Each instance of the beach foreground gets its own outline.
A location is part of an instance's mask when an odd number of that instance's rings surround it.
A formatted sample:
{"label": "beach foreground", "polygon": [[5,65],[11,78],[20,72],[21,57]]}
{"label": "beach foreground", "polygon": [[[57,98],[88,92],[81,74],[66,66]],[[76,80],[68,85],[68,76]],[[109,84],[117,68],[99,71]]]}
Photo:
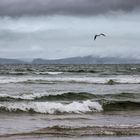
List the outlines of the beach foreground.
{"label": "beach foreground", "polygon": [[5,137],[20,136],[29,136],[44,135],[48,136],[65,137],[72,137],[89,136],[112,136],[133,135],[140,135],[140,127],[124,127],[126,126],[120,127],[114,127],[108,126],[101,127],[97,126],[91,127],[71,128],[55,126],[54,127],[41,129],[36,131],[25,133],[17,133],[13,134],[1,135],[1,137]]}
{"label": "beach foreground", "polygon": [[43,136],[37,135],[39,136],[15,136],[7,138],[2,138],[2,140],[24,140],[22,139],[27,140],[139,140],[140,137],[138,136],[131,136],[127,137],[129,136],[119,137],[109,137],[105,136],[107,137],[100,137],[102,136],[98,137],[94,136],[96,137],[69,137],[71,138],[63,137],[51,137]]}

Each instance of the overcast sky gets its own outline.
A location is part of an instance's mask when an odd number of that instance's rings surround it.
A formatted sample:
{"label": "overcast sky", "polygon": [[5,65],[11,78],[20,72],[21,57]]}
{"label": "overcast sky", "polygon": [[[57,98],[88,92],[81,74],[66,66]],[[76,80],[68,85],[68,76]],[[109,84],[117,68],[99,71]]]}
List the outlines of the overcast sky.
{"label": "overcast sky", "polygon": [[[102,57],[108,56],[123,57],[127,57],[140,58],[140,0],[0,0],[0,58],[43,58],[50,59],[70,57],[77,56],[83,56],[90,55]],[[100,33],[105,33],[108,37],[101,37],[94,41],[93,39],[94,35]]]}

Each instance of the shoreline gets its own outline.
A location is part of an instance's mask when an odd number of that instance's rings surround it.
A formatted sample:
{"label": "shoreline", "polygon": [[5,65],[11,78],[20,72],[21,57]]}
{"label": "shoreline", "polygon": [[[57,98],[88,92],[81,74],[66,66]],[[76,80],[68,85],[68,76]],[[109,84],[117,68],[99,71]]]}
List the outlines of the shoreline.
{"label": "shoreline", "polygon": [[24,133],[20,133],[8,134],[0,135],[0,138],[9,138],[13,137],[31,136],[41,136],[58,137],[75,137],[92,136],[140,136],[140,126],[134,127],[122,126],[124,127],[107,126],[98,126],[88,127],[74,128],[54,126],[55,127],[49,127],[37,130],[37,131],[28,132]]}

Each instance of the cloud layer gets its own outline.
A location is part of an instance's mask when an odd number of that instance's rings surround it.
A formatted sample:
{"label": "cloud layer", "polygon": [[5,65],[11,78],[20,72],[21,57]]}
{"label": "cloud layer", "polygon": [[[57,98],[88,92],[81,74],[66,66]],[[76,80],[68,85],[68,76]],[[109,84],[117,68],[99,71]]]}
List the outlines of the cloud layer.
{"label": "cloud layer", "polygon": [[[50,17],[46,16],[30,17],[26,17],[14,18],[10,17],[0,18],[0,57],[21,58],[38,58],[36,57],[45,58],[60,58],[76,56],[93,55],[102,57],[105,56],[130,57],[136,58],[140,58],[140,49],[139,45],[140,35],[140,30],[139,26],[140,20],[140,15],[133,13],[132,14],[128,14],[115,17],[98,16],[86,18],[81,18],[65,16],[55,16]],[[108,36],[105,38],[101,37],[94,41],[93,38],[94,35],[99,32],[103,32]]]}
{"label": "cloud layer", "polygon": [[88,16],[107,13],[109,12],[113,12],[120,11],[130,12],[134,10],[138,10],[140,7],[140,0],[0,0],[0,16],[12,16],[31,15],[35,15],[33,16],[40,15],[73,15],[71,16],[78,15],[83,15]]}
{"label": "cloud layer", "polygon": [[[93,55],[102,57],[106,56],[129,57],[140,58],[140,30],[139,26],[140,20],[140,0],[0,0],[0,57],[17,58],[33,58],[37,57],[46,58],[60,58],[76,56]],[[102,32],[108,36],[105,38],[99,38],[95,41],[93,40],[93,36]]]}

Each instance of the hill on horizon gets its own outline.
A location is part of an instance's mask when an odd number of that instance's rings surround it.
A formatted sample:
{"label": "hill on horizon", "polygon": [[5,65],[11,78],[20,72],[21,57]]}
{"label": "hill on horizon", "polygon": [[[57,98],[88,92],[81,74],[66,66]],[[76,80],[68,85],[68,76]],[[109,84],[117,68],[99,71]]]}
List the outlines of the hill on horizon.
{"label": "hill on horizon", "polygon": [[102,57],[86,56],[81,57],[83,56],[79,57],[74,57],[59,59],[48,59],[36,58],[31,61],[31,62],[24,60],[16,59],[0,58],[0,64],[140,64],[140,59],[126,58],[110,57]]}

